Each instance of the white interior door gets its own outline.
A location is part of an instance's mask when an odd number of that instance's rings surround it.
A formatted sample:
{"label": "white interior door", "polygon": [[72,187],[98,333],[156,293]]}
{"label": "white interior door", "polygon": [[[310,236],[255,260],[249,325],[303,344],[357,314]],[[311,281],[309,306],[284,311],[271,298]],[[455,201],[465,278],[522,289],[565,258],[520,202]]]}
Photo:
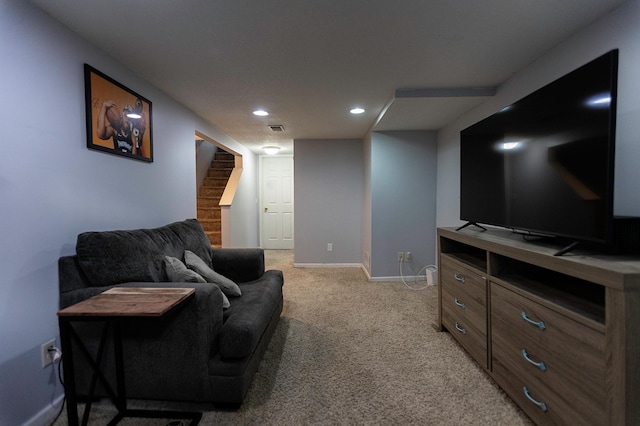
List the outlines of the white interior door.
{"label": "white interior door", "polygon": [[293,156],[262,156],[261,160],[262,164],[262,174],[261,178],[262,186],[262,207],[261,222],[262,246],[266,249],[294,249],[294,193]]}

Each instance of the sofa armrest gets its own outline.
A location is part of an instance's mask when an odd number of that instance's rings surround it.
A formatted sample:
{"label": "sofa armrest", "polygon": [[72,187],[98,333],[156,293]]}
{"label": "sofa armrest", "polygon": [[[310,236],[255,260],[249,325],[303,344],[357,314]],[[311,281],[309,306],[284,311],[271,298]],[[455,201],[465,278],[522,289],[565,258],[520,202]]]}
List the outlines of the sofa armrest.
{"label": "sofa armrest", "polygon": [[212,266],[215,271],[238,283],[253,281],[258,279],[263,275],[265,271],[264,250],[260,248],[211,248]]}

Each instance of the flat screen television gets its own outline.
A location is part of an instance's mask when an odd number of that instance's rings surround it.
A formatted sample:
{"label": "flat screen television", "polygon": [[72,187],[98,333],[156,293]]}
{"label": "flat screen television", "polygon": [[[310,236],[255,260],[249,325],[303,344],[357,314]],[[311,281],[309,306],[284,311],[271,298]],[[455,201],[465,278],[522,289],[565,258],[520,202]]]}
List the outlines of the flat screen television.
{"label": "flat screen television", "polygon": [[613,191],[618,50],[612,50],[481,121],[461,131],[461,144],[460,219],[469,223],[493,225],[538,235],[559,237],[576,242],[592,242],[600,244],[611,244],[613,236]]}

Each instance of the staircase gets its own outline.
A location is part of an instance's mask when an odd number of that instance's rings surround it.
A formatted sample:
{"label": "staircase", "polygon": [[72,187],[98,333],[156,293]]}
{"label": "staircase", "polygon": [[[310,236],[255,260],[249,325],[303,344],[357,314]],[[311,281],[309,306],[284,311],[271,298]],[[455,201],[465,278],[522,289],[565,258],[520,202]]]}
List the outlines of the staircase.
{"label": "staircase", "polygon": [[211,243],[212,247],[221,247],[222,243],[221,238],[221,209],[219,204],[227,183],[235,164],[234,155],[221,150],[219,150],[215,155],[207,174],[199,191],[197,199],[197,218],[203,227]]}

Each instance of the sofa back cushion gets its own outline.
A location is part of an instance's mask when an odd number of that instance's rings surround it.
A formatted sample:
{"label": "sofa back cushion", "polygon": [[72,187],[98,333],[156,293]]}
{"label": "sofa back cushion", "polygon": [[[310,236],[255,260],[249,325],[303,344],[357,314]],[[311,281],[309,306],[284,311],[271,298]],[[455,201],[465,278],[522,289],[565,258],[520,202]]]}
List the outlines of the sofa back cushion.
{"label": "sofa back cushion", "polygon": [[186,249],[198,254],[205,262],[211,263],[210,250],[210,243],[200,223],[194,218],[153,229],[121,230],[98,232],[86,232],[78,235],[76,249],[80,267],[93,286],[104,286],[133,281],[144,282],[159,282],[168,281],[164,267],[165,255],[182,259]]}

